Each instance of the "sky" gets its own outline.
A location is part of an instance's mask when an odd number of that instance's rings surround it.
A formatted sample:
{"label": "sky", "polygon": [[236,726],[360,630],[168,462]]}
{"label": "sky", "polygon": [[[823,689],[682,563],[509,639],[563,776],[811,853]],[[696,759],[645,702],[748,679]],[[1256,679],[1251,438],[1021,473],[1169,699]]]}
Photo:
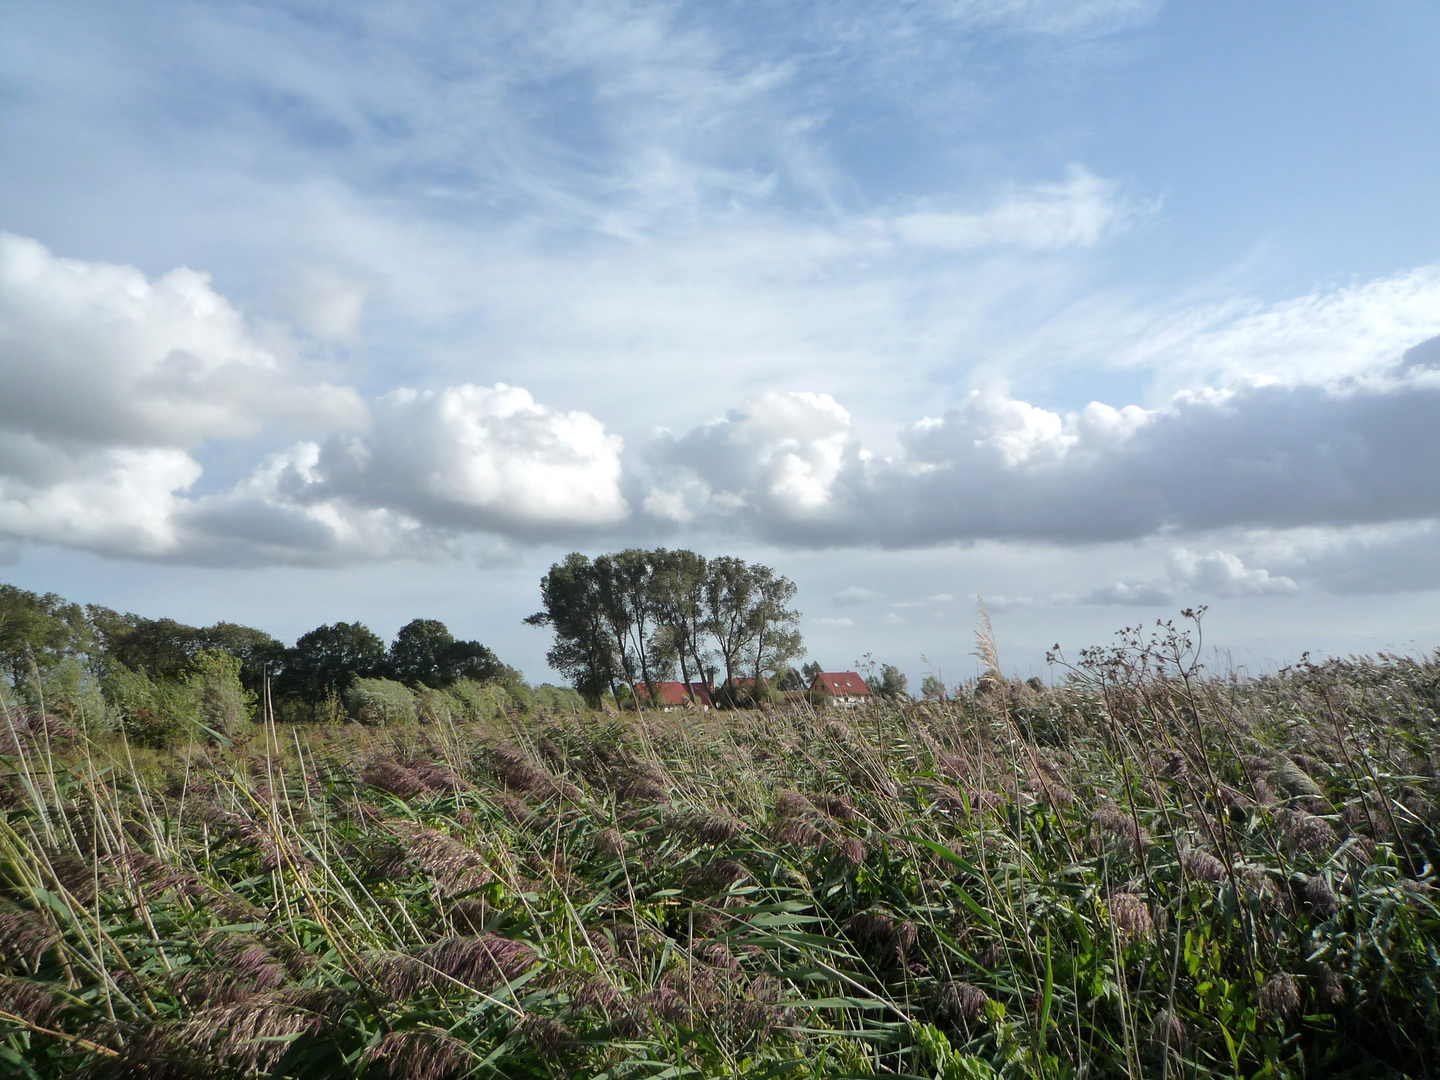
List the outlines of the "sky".
{"label": "sky", "polygon": [[810,658],[833,670],[873,661],[952,682],[973,674],[977,598],[984,597],[1006,668],[1047,677],[1046,649],[1077,650],[1201,604],[1210,663],[1261,671],[1311,653],[1422,652],[1440,645],[1440,44],[1440,7],[1418,0],[1383,5],[1095,0],[394,3],[0,3],[0,580],[153,616],[247,622],[289,640],[322,623],[360,619],[387,637],[413,617],[436,617],[543,681],[547,634],[520,621],[539,605],[538,578],[565,553],[663,545],[760,560],[796,581]]}

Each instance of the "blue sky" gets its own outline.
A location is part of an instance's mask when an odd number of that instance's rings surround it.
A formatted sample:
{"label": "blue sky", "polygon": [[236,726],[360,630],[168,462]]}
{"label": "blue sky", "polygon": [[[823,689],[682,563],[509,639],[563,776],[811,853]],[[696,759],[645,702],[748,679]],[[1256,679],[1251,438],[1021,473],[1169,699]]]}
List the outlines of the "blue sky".
{"label": "blue sky", "polygon": [[437,616],[541,678],[545,638],[518,621],[535,606],[538,575],[563,552],[665,543],[762,559],[798,580],[812,656],[835,668],[869,652],[919,675],[922,653],[948,676],[969,674],[975,595],[986,596],[1009,664],[1032,671],[1055,640],[1073,649],[1191,604],[1209,603],[1212,639],[1255,666],[1313,651],[1432,648],[1440,638],[1440,345],[1440,142],[1440,12],[1428,4],[1169,4],[1129,0],[674,5],[670,3],[0,5],[0,577],[30,587],[199,622],[236,617],[290,638],[321,622],[360,617],[387,634],[415,615]]}

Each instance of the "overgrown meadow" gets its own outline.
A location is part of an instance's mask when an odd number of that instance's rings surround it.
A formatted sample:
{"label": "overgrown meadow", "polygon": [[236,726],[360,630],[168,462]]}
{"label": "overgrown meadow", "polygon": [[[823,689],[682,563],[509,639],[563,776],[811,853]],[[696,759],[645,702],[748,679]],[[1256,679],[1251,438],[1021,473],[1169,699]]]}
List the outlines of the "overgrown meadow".
{"label": "overgrown meadow", "polygon": [[261,706],[251,728],[156,749],[115,733],[86,735],[34,703],[5,702],[0,742],[0,1071],[27,1077],[757,1077],[1281,1077],[1431,1075],[1440,1069],[1440,921],[1434,885],[1440,656],[1307,663],[1257,680],[1205,675],[1185,634],[1164,628],[1057,665],[1052,685],[1006,681],[995,670],[943,701],[890,703],[861,711],[805,707],[715,712],[592,713],[571,697],[467,705],[462,695],[434,699],[417,719],[377,712],[371,722],[275,723]]}

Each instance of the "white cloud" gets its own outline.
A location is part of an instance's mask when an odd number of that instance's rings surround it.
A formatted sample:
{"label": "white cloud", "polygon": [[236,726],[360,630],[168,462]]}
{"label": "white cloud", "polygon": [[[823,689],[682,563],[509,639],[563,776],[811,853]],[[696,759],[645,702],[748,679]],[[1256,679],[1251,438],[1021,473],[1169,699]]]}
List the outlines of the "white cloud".
{"label": "white cloud", "polygon": [[1169,558],[1170,578],[1177,583],[1198,589],[1209,595],[1225,597],[1293,593],[1299,587],[1290,577],[1273,575],[1266,568],[1248,567],[1237,555],[1217,550],[1203,555],[1182,547],[1173,549]]}
{"label": "white cloud", "polygon": [[844,607],[849,606],[860,606],[872,603],[882,598],[881,594],[875,591],[857,586],[850,586],[840,591],[832,597],[832,603],[836,606]]}
{"label": "white cloud", "polygon": [[809,620],[816,624],[824,626],[847,627],[852,627],[854,624],[854,620],[847,617],[820,617]]}
{"label": "white cloud", "polygon": [[[710,518],[750,528],[775,542],[821,546],[857,543],[904,547],[986,539],[1035,540],[1072,544],[1232,527],[1281,529],[1424,519],[1440,513],[1440,375],[1417,368],[1365,384],[1295,385],[1250,381],[1224,389],[1183,392],[1161,409],[1092,405],[1064,416],[1013,398],[1000,389],[973,392],[956,411],[920,420],[899,432],[900,453],[886,458],[865,453],[849,430],[848,415],[828,397],[788,395],[795,409],[781,413],[762,402],[678,438],[668,437],[652,457],[668,486],[677,474],[731,500],[707,506]],[[777,478],[780,460],[824,463],[807,469],[803,498]],[[768,415],[761,438],[750,437],[752,412]]]}
{"label": "white cloud", "polygon": [[256,339],[237,310],[211,287],[207,276],[182,267],[153,280],[131,267],[58,258],[35,240],[0,233],[0,383],[0,430],[30,433],[51,444],[145,447],[193,447],[208,439],[250,436],[274,418],[305,427],[354,426],[364,423],[365,409],[355,390],[309,379]]}
{"label": "white cloud", "polygon": [[453,551],[459,536],[477,532],[524,540],[574,534],[617,523],[630,511],[620,490],[622,442],[587,413],[554,411],[535,402],[525,389],[498,384],[494,387],[460,386],[437,392],[394,391],[375,404],[373,429],[366,435],[339,436],[325,443],[306,442],[272,456],[231,493],[198,502],[190,516],[199,550],[231,554],[240,540],[257,551],[250,556],[302,562],[434,556]]}
{"label": "white cloud", "polygon": [[726,513],[758,514],[781,519],[822,519],[831,508],[833,488],[854,449],[849,413],[827,394],[768,391],[732,411],[724,418],[696,428],[678,438],[663,432],[649,451],[656,463],[688,466],[689,471],[652,489],[646,507],[676,521],[681,513],[691,516],[706,508]]}
{"label": "white cloud", "polygon": [[1327,291],[1317,291],[1280,303],[1264,305],[1231,301],[1205,308],[1187,310],[1161,319],[1120,350],[1120,363],[1154,369],[1168,379],[1194,385],[1197,380],[1221,384],[1257,377],[1292,383],[1327,384],[1343,378],[1370,377],[1387,373],[1416,344],[1440,334],[1440,266],[1429,265],[1369,282]]}
{"label": "white cloud", "polygon": [[590,414],[578,411],[562,412],[538,404],[526,390],[498,383],[493,387],[462,385],[435,392],[398,389],[376,402],[373,432],[366,436],[337,440],[327,446],[319,462],[320,486],[367,505],[404,510],[427,523],[459,529],[542,535],[560,530],[580,530],[616,524],[630,511],[620,490],[622,441]]}
{"label": "white cloud", "polygon": [[[469,531],[526,539],[615,524],[630,512],[620,489],[622,441],[586,412],[550,410],[519,387],[460,385],[437,391],[396,390],[367,409],[355,389],[306,379],[300,367],[261,343],[238,311],[199,274],[181,268],[153,280],[132,268],[57,258],[35,241],[0,234],[0,461],[0,535],[121,555],[225,562],[341,560],[435,554]],[[215,443],[262,436],[274,420],[320,435],[269,457],[229,492],[194,496],[205,448]],[[337,334],[359,309],[353,297],[319,316]]]}
{"label": "white cloud", "polygon": [[960,252],[1009,247],[1046,251],[1094,246],[1111,233],[1123,228],[1140,209],[1129,206],[1118,197],[1117,185],[1076,166],[1064,183],[1044,184],[1006,196],[980,212],[923,208],[893,216],[888,226],[906,244]]}
{"label": "white cloud", "polygon": [[[0,534],[32,541],[78,547],[114,555],[161,556],[174,550],[178,543],[176,515],[183,503],[182,493],[200,477],[201,465],[178,448],[83,448],[71,450],[45,446],[27,436],[0,435]],[[25,475],[28,470],[15,469],[14,444],[29,441],[46,456],[46,476]]]}

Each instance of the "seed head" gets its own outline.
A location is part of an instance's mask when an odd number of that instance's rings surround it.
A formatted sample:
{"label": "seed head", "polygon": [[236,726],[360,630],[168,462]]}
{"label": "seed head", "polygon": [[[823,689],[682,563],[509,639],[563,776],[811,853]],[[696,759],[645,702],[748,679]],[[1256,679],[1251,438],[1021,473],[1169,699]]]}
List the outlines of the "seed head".
{"label": "seed head", "polygon": [[1186,1035],[1185,1025],[1174,1013],[1167,1009],[1162,1009],[1156,1016],[1150,1031],[1150,1040],[1153,1045],[1178,1051],[1183,1048]]}
{"label": "seed head", "polygon": [[1193,879],[1213,884],[1222,880],[1225,875],[1225,865],[1211,853],[1196,849],[1189,849],[1182,855],[1181,861],[1186,873]]}
{"label": "seed head", "polygon": [[1108,904],[1111,917],[1122,936],[1128,939],[1148,939],[1153,931],[1153,920],[1147,904],[1142,897],[1129,893],[1119,893],[1111,896]]}
{"label": "seed head", "polygon": [[1284,973],[1277,973],[1265,982],[1260,989],[1258,996],[1258,1003],[1263,1014],[1287,1018],[1298,1012],[1301,1003],[1298,986],[1294,978]]}
{"label": "seed head", "polygon": [[973,1020],[980,1016],[989,1000],[988,995],[979,987],[963,982],[950,982],[942,989],[939,1002],[940,1011],[949,1016],[968,1021]]}

